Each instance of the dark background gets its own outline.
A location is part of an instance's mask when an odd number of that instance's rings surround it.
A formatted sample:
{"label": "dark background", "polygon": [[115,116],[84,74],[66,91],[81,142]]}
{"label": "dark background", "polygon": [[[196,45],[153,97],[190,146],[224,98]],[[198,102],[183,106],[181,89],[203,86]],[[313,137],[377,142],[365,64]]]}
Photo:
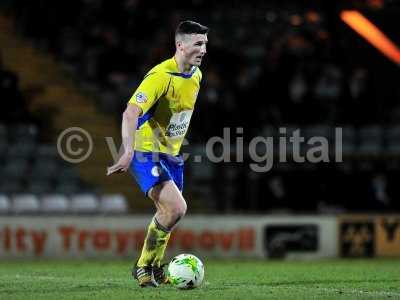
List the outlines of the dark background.
{"label": "dark background", "polygon": [[[202,66],[203,80],[188,138],[190,142],[187,151],[203,151],[204,144],[211,136],[222,136],[224,127],[243,127],[243,139],[247,144],[254,136],[279,137],[279,127],[300,128],[303,136],[322,135],[332,142],[336,126],[343,128],[343,163],[275,163],[271,171],[258,174],[249,168],[250,158],[246,156],[244,163],[187,163],[185,193],[187,198],[203,199],[201,205],[215,212],[309,212],[332,213],[346,211],[392,212],[400,209],[399,199],[400,187],[398,183],[400,167],[400,68],[359,36],[340,19],[340,12],[345,9],[355,9],[361,12],[379,27],[391,40],[400,45],[399,27],[400,7],[399,1],[328,1],[324,0],[306,1],[152,1],[134,0],[112,1],[103,0],[69,1],[14,1],[3,2],[3,11],[14,18],[17,33],[34,43],[35,47],[55,57],[84,89],[90,87],[98,96],[98,112],[105,113],[119,124],[126,103],[146,72],[154,65],[174,54],[173,36],[176,25],[183,20],[192,19],[210,27],[208,52]],[[1,71],[1,120],[4,128],[16,128],[20,124],[31,124],[44,140],[49,137],[52,124],[51,112],[33,113],[25,107],[30,98],[18,88],[18,74],[11,71]],[[27,179],[10,191],[10,181],[3,182],[0,188],[5,194],[29,190]],[[80,181],[78,191],[101,191],[101,187]],[[47,192],[58,192],[56,183],[50,182]]]}

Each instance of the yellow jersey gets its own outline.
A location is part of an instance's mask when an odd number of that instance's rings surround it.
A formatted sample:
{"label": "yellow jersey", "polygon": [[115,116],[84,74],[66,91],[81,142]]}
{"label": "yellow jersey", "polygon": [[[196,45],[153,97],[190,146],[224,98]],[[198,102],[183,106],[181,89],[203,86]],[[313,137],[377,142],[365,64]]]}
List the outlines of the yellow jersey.
{"label": "yellow jersey", "polygon": [[174,57],[157,65],[148,72],[139,86],[129,101],[130,104],[134,104],[140,107],[143,112],[138,121],[134,145],[135,151],[150,152],[159,152],[172,155],[178,155],[183,141],[187,132],[199,90],[202,77],[202,73],[198,67],[193,66],[189,73],[180,73]]}

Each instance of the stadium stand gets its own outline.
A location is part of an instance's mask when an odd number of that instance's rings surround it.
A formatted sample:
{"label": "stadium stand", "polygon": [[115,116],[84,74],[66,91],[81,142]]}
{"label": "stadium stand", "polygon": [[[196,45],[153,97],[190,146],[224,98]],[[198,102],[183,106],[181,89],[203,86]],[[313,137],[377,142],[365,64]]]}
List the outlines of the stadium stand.
{"label": "stadium stand", "polygon": [[40,211],[40,204],[39,200],[35,195],[31,194],[18,194],[12,197],[12,212],[18,215],[23,214],[38,214]]}
{"label": "stadium stand", "polygon": [[53,194],[49,195],[46,195],[42,196],[41,201],[41,211],[46,214],[66,214],[70,213],[70,201],[67,196],[66,196],[62,194]]}
{"label": "stadium stand", "polygon": [[103,195],[100,199],[100,207],[99,209],[102,214],[108,214],[112,215],[117,214],[125,214],[129,212],[128,207],[126,200],[124,196],[119,194],[114,194],[112,195]]}
{"label": "stadium stand", "polygon": [[99,212],[99,206],[100,204],[96,196],[92,194],[79,194],[71,196],[71,211],[72,213],[81,214],[95,214]]}
{"label": "stadium stand", "polygon": [[7,195],[1,194],[0,197],[0,214],[3,215],[7,215],[10,211],[11,204],[10,201],[9,197]]}

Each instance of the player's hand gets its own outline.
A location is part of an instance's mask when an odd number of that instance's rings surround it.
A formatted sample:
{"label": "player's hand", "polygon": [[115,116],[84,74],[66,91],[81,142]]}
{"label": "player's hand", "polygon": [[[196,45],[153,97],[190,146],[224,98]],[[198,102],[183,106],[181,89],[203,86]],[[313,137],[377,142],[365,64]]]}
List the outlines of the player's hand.
{"label": "player's hand", "polygon": [[133,152],[127,151],[122,155],[116,164],[107,168],[107,176],[108,176],[115,173],[120,173],[125,172],[128,170],[133,157]]}

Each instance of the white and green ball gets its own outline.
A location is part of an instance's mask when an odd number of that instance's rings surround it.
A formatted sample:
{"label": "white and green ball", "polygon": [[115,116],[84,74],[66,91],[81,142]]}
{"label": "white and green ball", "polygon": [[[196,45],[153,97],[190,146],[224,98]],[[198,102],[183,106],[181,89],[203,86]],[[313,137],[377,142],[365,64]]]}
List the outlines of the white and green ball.
{"label": "white and green ball", "polygon": [[168,267],[168,274],[171,285],[172,285],[180,289],[188,289],[195,288],[201,285],[204,278],[204,266],[201,260],[195,256],[190,254],[180,254],[172,259]]}

